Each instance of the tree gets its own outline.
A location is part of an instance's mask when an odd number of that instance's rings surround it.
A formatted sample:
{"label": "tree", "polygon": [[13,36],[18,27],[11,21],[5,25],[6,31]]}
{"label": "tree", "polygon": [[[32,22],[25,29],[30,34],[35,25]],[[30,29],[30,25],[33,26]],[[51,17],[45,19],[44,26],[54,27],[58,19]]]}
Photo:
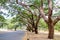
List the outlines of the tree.
{"label": "tree", "polygon": [[53,39],[54,37],[54,25],[60,20],[60,16],[57,16],[53,21],[52,16],[53,9],[52,0],[48,0],[48,18],[46,18],[45,14],[43,8],[44,10],[43,5],[43,0],[41,0],[40,13],[42,16],[42,17],[47,24],[48,24],[48,28],[49,32],[48,37],[49,39]]}
{"label": "tree", "polygon": [[[12,4],[12,6],[11,7],[14,8],[15,10],[17,10],[17,15],[16,16],[20,17],[16,19],[19,20],[19,22],[22,21],[21,23],[25,24],[25,25],[27,24],[27,25],[30,25],[32,27],[32,32],[34,30],[34,31],[37,34],[38,33],[38,24],[40,19],[40,14],[39,14],[39,11],[38,11],[39,9],[37,9],[37,7],[31,5],[31,3],[29,3],[28,5],[23,3],[22,2],[18,3],[18,5],[15,4],[15,5]],[[37,11],[37,13],[35,11]],[[10,5],[9,5],[10,6]],[[22,7],[21,7],[22,6]],[[32,11],[33,11],[33,12]],[[12,13],[13,14],[13,13]],[[15,14],[15,13],[14,13]],[[38,14],[37,13],[38,13]],[[19,19],[20,18],[20,19]]]}

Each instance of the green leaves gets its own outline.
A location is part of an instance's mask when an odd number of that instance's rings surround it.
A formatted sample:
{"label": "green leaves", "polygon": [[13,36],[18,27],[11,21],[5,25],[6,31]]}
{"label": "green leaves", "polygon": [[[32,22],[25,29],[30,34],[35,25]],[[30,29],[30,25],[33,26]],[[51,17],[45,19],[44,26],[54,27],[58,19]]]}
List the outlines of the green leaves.
{"label": "green leaves", "polygon": [[0,0],[0,5],[4,4],[9,0]]}
{"label": "green leaves", "polygon": [[51,16],[55,16],[56,17],[60,15],[60,11],[59,11],[55,13]]}
{"label": "green leaves", "polygon": [[35,5],[39,7],[40,5],[40,0],[34,0],[34,5]]}
{"label": "green leaves", "polygon": [[40,28],[44,29],[48,28],[48,26],[41,17],[40,22]]}
{"label": "green leaves", "polygon": [[3,26],[7,24],[5,22],[6,20],[1,14],[0,16],[0,27],[5,27]]}
{"label": "green leaves", "polygon": [[55,26],[55,30],[56,30],[60,31],[60,20]]}
{"label": "green leaves", "polygon": [[1,15],[0,16],[0,22],[5,22],[5,18]]}

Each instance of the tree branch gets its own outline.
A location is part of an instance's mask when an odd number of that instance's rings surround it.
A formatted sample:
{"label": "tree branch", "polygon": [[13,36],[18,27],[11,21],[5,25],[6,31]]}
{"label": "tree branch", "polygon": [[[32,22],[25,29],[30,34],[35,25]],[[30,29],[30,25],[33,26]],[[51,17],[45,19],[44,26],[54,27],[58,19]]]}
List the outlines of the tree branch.
{"label": "tree branch", "polygon": [[36,21],[36,26],[37,26],[41,17],[40,13]]}
{"label": "tree branch", "polygon": [[53,8],[52,5],[52,0],[48,0],[48,16],[51,17],[52,15]]}
{"label": "tree branch", "polygon": [[41,0],[40,12],[40,13],[42,17],[47,24],[48,20],[49,19],[47,19],[43,10],[43,0]]}
{"label": "tree branch", "polygon": [[29,18],[32,23],[31,25],[35,25],[34,19],[33,15],[34,16],[30,8],[28,6],[26,10],[30,12],[32,16],[30,17],[32,18]]}
{"label": "tree branch", "polygon": [[49,23],[53,22],[52,17],[51,19],[52,13],[53,9],[52,11],[53,7],[52,9],[52,0],[48,0],[48,17]]}
{"label": "tree branch", "polygon": [[54,25],[60,20],[60,16],[58,16],[54,21],[53,23]]}

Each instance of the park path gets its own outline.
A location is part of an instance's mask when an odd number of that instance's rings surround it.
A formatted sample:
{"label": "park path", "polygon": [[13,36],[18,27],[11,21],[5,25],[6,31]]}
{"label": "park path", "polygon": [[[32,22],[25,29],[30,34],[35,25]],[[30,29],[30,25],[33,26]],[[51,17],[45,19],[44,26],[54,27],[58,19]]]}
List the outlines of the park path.
{"label": "park path", "polygon": [[23,31],[19,30],[19,31],[7,32],[3,33],[5,32],[1,33],[0,34],[0,40],[23,40],[24,34],[25,36],[25,31]]}

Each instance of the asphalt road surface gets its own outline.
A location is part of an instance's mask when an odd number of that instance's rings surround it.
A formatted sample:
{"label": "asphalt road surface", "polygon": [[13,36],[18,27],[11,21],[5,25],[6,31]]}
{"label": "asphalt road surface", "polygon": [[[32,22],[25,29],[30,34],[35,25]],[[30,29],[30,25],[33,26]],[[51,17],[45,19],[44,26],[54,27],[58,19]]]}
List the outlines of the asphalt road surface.
{"label": "asphalt road surface", "polygon": [[25,34],[25,31],[19,31],[21,30],[12,32],[1,33],[0,36],[0,40],[22,40]]}

